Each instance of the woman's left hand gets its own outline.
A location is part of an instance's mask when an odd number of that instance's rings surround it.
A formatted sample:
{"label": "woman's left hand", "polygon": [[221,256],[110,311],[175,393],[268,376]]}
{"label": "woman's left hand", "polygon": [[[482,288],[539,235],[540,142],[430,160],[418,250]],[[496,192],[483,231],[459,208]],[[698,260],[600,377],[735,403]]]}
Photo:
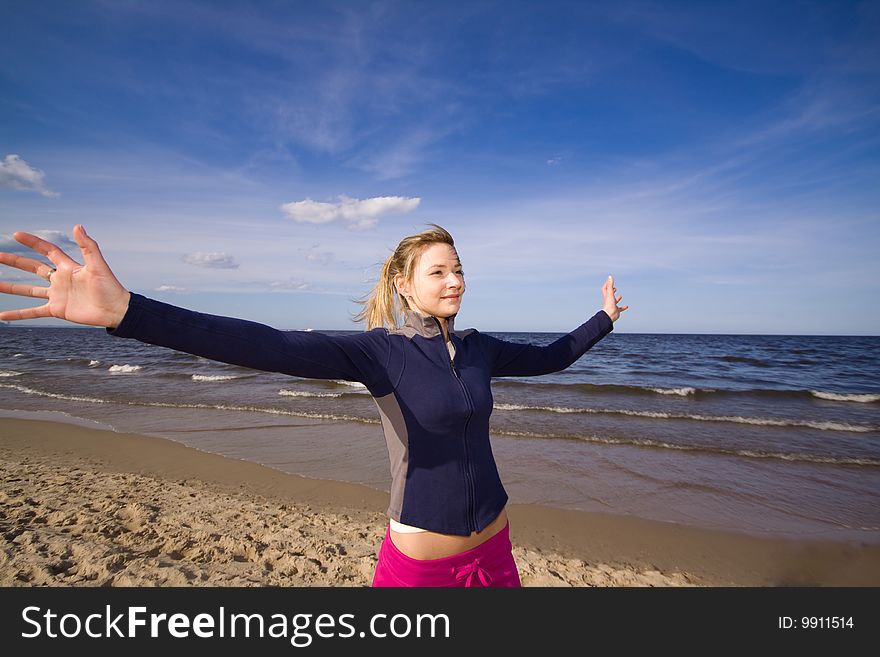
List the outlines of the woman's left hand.
{"label": "woman's left hand", "polygon": [[622,300],[622,295],[614,295],[617,289],[614,285],[614,281],[613,276],[609,276],[602,288],[602,292],[604,301],[603,310],[608,314],[612,321],[616,321],[619,317],[621,312],[627,310],[629,306],[618,307],[618,302]]}

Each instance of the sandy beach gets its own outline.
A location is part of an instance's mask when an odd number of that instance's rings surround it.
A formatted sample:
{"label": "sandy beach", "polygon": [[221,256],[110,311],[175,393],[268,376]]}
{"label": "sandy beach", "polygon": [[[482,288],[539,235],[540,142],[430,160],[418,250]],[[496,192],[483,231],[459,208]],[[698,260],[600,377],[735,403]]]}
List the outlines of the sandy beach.
{"label": "sandy beach", "polygon": [[[307,479],[248,462],[202,452],[168,440],[45,421],[0,419],[0,527],[3,539],[0,555],[0,586],[368,586],[386,525],[387,494],[361,485]],[[880,545],[778,540],[694,528],[636,518],[512,504],[508,508],[515,557],[524,586],[880,586]]]}

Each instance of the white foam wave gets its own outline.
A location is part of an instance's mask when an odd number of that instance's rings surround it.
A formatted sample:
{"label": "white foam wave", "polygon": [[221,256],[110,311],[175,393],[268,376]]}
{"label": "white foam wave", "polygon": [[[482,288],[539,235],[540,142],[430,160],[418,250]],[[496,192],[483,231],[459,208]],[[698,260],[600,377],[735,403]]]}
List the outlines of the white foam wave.
{"label": "white foam wave", "polygon": [[254,412],[285,416],[301,417],[325,420],[347,421],[372,424],[380,424],[380,419],[366,418],[337,414],[321,413],[283,409],[264,408],[249,406],[235,406],[220,404],[188,404],[159,402],[115,401],[86,397],[54,393],[38,390],[15,384],[0,384],[0,388],[14,389],[24,393],[45,397],[66,400],[105,404],[114,404],[133,406],[190,409],[200,409]]}
{"label": "white foam wave", "polygon": [[209,382],[230,380],[238,378],[237,376],[233,375],[201,375],[195,374],[191,376],[193,381],[207,381]]}
{"label": "white foam wave", "polygon": [[332,398],[341,397],[343,393],[319,393],[299,391],[280,389],[277,394],[284,396],[303,397],[328,397]]}
{"label": "white foam wave", "polygon": [[127,374],[136,372],[141,370],[143,366],[135,365],[130,365],[127,364],[123,365],[113,365],[107,370],[113,374]]}
{"label": "white foam wave", "polygon": [[875,466],[880,465],[880,461],[873,459],[821,456],[805,454],[765,453],[756,452],[749,450],[737,450],[734,454],[755,458],[773,458],[782,460],[839,465],[856,465]]}
{"label": "white foam wave", "polygon": [[678,388],[648,388],[657,393],[667,395],[675,395],[684,396],[693,395],[696,393],[696,389],[692,387],[682,387]]}
{"label": "white foam wave", "polygon": [[24,355],[23,353],[16,353],[15,355],[14,353],[12,357],[16,358],[21,357],[25,356]]}
{"label": "white foam wave", "polygon": [[811,394],[816,397],[827,400],[853,402],[870,403],[880,401],[880,394],[836,393],[811,390]]}
{"label": "white foam wave", "polygon": [[347,421],[374,424],[380,424],[380,420],[376,419],[324,413],[315,413],[282,409],[254,407],[250,406],[235,406],[220,404],[179,404],[159,402],[126,402],[128,405],[171,408],[223,410],[233,411],[256,412],[276,415]]}
{"label": "white foam wave", "polygon": [[20,372],[8,370],[0,370],[0,377],[12,377],[21,375],[22,373]]}
{"label": "white foam wave", "polygon": [[715,449],[707,450],[703,447],[690,445],[679,445],[644,439],[621,439],[596,436],[556,436],[524,431],[519,431],[500,429],[493,432],[516,437],[545,439],[552,438],[572,438],[586,442],[611,445],[632,445],[642,447],[650,447],[683,451],[707,451],[751,458],[769,459],[839,465],[849,465],[880,466],[880,460],[867,458],[856,458],[824,456],[805,454],[790,454],[775,452],[756,452],[752,450],[737,450]]}
{"label": "white foam wave", "polygon": [[863,432],[880,431],[880,427],[867,425],[855,425],[846,423],[825,421],[803,421],[791,419],[759,418],[736,416],[710,416],[695,414],[685,414],[651,411],[642,411],[623,409],[604,409],[532,406],[513,404],[495,403],[494,409],[505,411],[529,411],[534,410],[567,414],[571,413],[620,415],[658,419],[678,419],[715,422],[726,422],[764,426],[770,426],[791,427],[796,426],[828,431]]}
{"label": "white foam wave", "polygon": [[26,394],[30,394],[45,397],[73,401],[79,401],[93,403],[111,403],[109,401],[97,398],[61,394],[38,390],[15,384],[0,384],[0,387],[17,390]]}
{"label": "white foam wave", "polygon": [[95,367],[99,365],[100,365],[101,361],[100,360],[96,360],[92,359],[94,360],[90,360],[88,367]]}

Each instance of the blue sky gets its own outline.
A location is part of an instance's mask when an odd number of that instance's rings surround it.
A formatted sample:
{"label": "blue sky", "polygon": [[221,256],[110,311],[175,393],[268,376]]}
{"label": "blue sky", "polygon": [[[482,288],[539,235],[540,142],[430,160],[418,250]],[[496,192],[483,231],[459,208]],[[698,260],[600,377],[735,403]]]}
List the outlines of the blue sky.
{"label": "blue sky", "polygon": [[[880,335],[878,234],[880,229],[880,2],[232,2],[98,1],[0,3],[0,250],[11,250],[13,231],[39,232],[69,247],[72,225],[83,222],[121,280],[131,290],[187,308],[261,321],[282,328],[354,329],[355,298],[370,290],[381,264],[400,239],[436,221],[453,233],[469,284],[456,325],[491,331],[569,331],[601,308],[601,285],[612,273],[629,309],[616,324],[616,332]],[[39,303],[3,295],[2,310]],[[2,280],[24,279],[7,269]]]}

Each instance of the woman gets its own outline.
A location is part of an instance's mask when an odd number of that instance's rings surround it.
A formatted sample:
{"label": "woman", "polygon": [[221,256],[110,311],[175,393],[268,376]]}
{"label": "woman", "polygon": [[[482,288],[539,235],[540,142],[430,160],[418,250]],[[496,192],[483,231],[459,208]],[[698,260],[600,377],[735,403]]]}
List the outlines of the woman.
{"label": "woman", "polygon": [[379,409],[391,464],[392,483],[388,524],[372,586],[521,586],[512,554],[505,506],[508,498],[498,475],[488,436],[492,408],[491,377],[541,375],[566,368],[611,331],[622,310],[611,275],[602,287],[603,308],[575,330],[545,347],[503,341],[472,329],[453,329],[465,289],[464,274],[450,233],[433,223],[433,228],[403,239],[384,265],[379,280],[358,318],[368,322],[365,333],[332,337],[318,332],[282,331],[250,321],[193,312],[131,293],[120,284],[82,225],[74,226],[73,236],[82,251],[84,266],[76,262],[55,245],[28,233],[15,233],[13,238],[48,258],[55,268],[33,259],[0,252],[0,262],[47,279],[49,287],[0,282],[0,292],[48,300],[43,306],[0,313],[0,321],[53,317],[87,325],[104,326],[111,335],[131,338],[228,363],[301,377],[358,381],[367,387]]}

